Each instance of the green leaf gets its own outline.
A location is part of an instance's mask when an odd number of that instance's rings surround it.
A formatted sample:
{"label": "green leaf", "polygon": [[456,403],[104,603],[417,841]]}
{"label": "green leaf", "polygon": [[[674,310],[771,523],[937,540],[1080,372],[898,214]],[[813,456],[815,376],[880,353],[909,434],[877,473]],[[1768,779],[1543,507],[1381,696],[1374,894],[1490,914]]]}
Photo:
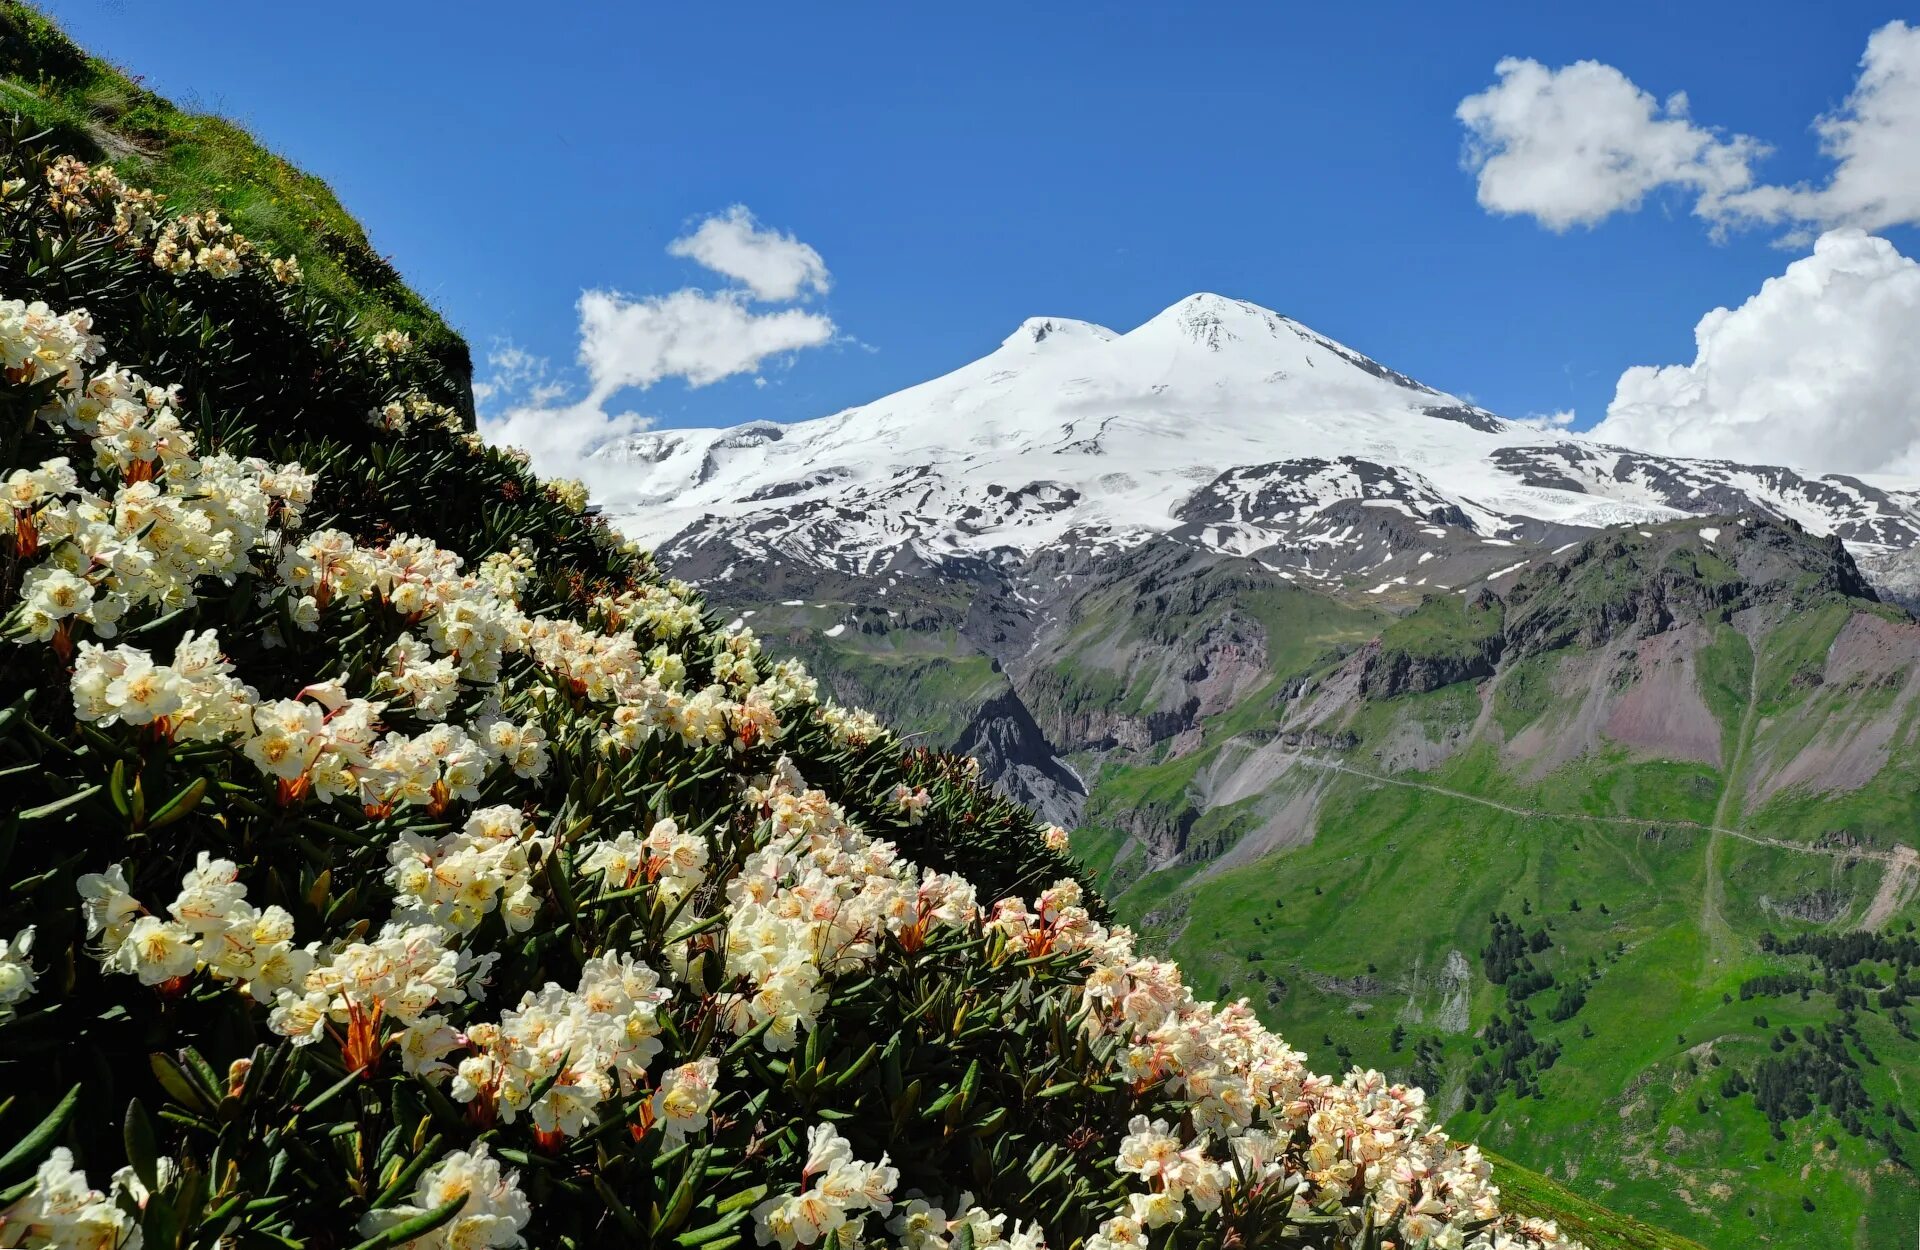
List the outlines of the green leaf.
{"label": "green leaf", "polygon": [[102,784],[95,783],[53,802],[22,811],[18,815],[18,819],[23,823],[39,820],[70,808],[91,798],[102,790]]}
{"label": "green leaf", "polygon": [[20,1141],[0,1158],[0,1176],[4,1176],[19,1164],[29,1162],[37,1163],[42,1153],[49,1148],[72,1116],[77,1104],[81,1086],[77,1083],[44,1119]]}
{"label": "green leaf", "polygon": [[199,803],[208,789],[207,779],[203,777],[193,781],[154,812],[146,827],[150,830],[157,830],[165,827],[188,815]]}
{"label": "green leaf", "polygon": [[619,1198],[612,1188],[601,1175],[596,1174],[592,1180],[594,1189],[622,1229],[630,1238],[641,1238],[644,1231],[636,1217]]}
{"label": "green leaf", "polygon": [[301,1114],[313,1113],[331,1101],[360,1078],[364,1068],[356,1068],[329,1087],[314,1099],[306,1103],[299,1110]]}
{"label": "green leaf", "polygon": [[123,1138],[128,1160],[137,1175],[150,1191],[160,1189],[157,1163],[158,1151],[152,1123],[140,1101],[135,1099],[129,1102],[123,1126]]}
{"label": "green leaf", "polygon": [[126,761],[116,760],[110,773],[108,791],[109,797],[115,808],[124,818],[131,819],[132,811],[126,783]]}
{"label": "green leaf", "polygon": [[461,1194],[438,1207],[388,1229],[356,1246],[353,1250],[385,1250],[418,1238],[451,1222],[467,1202],[468,1195]]}
{"label": "green leaf", "polygon": [[442,1135],[434,1134],[373,1201],[372,1209],[382,1209],[391,1205],[408,1189],[426,1167],[437,1158],[444,1139]]}
{"label": "green leaf", "polygon": [[739,1192],[721,1201],[716,1208],[717,1212],[724,1215],[752,1206],[764,1198],[769,1191],[769,1186],[761,1184]]}
{"label": "green leaf", "polygon": [[[707,1225],[680,1234],[674,1239],[677,1245],[688,1247],[697,1247],[720,1239],[750,1216],[750,1210],[738,1209]],[[764,1186],[759,1190],[764,1194]]]}

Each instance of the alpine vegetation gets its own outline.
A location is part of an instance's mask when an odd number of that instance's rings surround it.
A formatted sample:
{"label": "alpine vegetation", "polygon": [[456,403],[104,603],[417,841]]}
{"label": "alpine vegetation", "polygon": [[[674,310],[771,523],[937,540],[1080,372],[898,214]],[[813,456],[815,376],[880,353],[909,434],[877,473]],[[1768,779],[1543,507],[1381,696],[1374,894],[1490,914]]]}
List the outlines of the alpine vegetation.
{"label": "alpine vegetation", "polygon": [[1143,957],[1076,875],[1067,837],[981,786],[969,760],[908,748],[870,715],[820,699],[808,673],[717,618],[592,515],[578,483],[546,482],[463,428],[453,382],[402,333],[371,334],[304,289],[296,260],[265,254],[211,214],[184,214],[14,128],[0,157],[0,598],[0,1245],[33,1247],[973,1247],[1539,1247],[1569,1244],[1551,1224],[1503,1217],[1482,1155],[1431,1127],[1423,1093],[1364,1070],[1321,1076],[1241,1003],[1199,1001],[1174,964]]}

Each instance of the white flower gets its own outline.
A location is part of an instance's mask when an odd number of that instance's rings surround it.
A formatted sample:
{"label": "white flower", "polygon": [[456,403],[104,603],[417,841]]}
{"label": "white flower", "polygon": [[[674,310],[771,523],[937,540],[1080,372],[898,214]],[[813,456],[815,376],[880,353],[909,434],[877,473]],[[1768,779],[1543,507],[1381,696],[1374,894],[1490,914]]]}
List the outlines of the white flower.
{"label": "white flower", "polygon": [[[37,1170],[32,1192],[0,1212],[0,1234],[7,1234],[7,1244],[46,1247],[52,1250],[138,1250],[142,1243],[140,1230],[113,1198],[89,1187],[85,1173],[74,1169],[71,1152],[64,1146],[55,1148]],[[13,1234],[16,1229],[29,1240],[17,1240]]]}
{"label": "white flower", "polygon": [[899,1206],[886,1227],[900,1239],[902,1250],[948,1250],[948,1221],[944,1209],[930,1205],[925,1199],[915,1198]]}
{"label": "white flower", "polygon": [[135,920],[144,910],[136,899],[131,896],[123,867],[115,863],[105,873],[85,874],[78,879],[77,886],[82,902],[89,937],[101,937],[105,948],[112,949],[121,945]]}
{"label": "white flower", "polygon": [[32,993],[38,973],[28,959],[34,936],[34,927],[29,926],[19,932],[10,940],[0,940],[0,1022],[15,1012],[15,1007]]}
{"label": "white flower", "polygon": [[533,1216],[529,1202],[518,1186],[518,1172],[503,1172],[498,1161],[490,1156],[488,1145],[482,1141],[470,1151],[454,1151],[432,1167],[417,1182],[411,1201],[368,1213],[359,1224],[361,1233],[372,1235],[432,1211],[459,1197],[466,1200],[452,1221],[404,1245],[419,1250],[502,1250],[527,1245],[521,1233]]}
{"label": "white flower", "polygon": [[134,922],[126,937],[112,955],[110,966],[119,971],[135,975],[144,984],[154,985],[191,974],[198,965],[196,936],[193,930],[182,924],[147,915]]}
{"label": "white flower", "polygon": [[437,1080],[452,1072],[453,1065],[446,1063],[443,1057],[464,1044],[461,1034],[449,1024],[443,1015],[433,1014],[421,1018],[406,1027],[400,1035],[399,1048],[404,1070],[411,1074]]}
{"label": "white flower", "polygon": [[800,1179],[813,1185],[797,1194],[768,1198],[753,1209],[757,1244],[777,1243],[784,1250],[812,1244],[833,1231],[858,1223],[867,1209],[885,1215],[893,1209],[891,1192],[898,1179],[898,1171],[889,1165],[884,1154],[877,1165],[854,1160],[850,1144],[829,1124],[820,1124],[808,1130],[808,1154]]}
{"label": "white flower", "polygon": [[894,801],[907,817],[910,824],[917,825],[924,819],[925,813],[933,800],[925,787],[911,788],[904,785],[896,785],[894,792]]}
{"label": "white flower", "polygon": [[716,1098],[715,1084],[718,1073],[718,1060],[706,1058],[668,1070],[662,1074],[652,1105],[656,1121],[669,1143],[677,1143],[689,1134],[698,1131],[706,1125],[709,1111]]}

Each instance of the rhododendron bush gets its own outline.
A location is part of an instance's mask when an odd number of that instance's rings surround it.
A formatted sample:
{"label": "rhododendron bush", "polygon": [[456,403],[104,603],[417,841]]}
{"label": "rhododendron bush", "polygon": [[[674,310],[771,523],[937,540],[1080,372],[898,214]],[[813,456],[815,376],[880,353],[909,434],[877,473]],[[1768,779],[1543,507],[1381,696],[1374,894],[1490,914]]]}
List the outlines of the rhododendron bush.
{"label": "rhododendron bush", "polygon": [[1561,1244],[1553,1228],[1501,1218],[1485,1160],[1431,1128],[1422,1094],[1365,1071],[1322,1077],[1241,1004],[1198,1002],[1174,965],[1143,956],[1075,878],[1067,837],[980,786],[968,761],[904,748],[869,715],[821,700],[807,672],[717,619],[591,517],[577,483],[546,483],[461,428],[458,395],[400,333],[367,334],[306,296],[293,260],[264,255],[209,215],[189,216],[12,133],[0,169],[0,1092],[0,1246],[732,1246],[1079,1247],[1212,1246],[1516,1247]]}

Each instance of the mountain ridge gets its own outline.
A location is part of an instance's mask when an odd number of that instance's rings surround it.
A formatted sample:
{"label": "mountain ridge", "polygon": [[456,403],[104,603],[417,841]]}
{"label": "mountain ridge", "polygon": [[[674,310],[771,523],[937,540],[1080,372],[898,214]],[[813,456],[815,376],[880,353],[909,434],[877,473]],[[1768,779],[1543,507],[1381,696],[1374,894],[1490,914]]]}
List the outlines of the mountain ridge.
{"label": "mountain ridge", "polygon": [[1428,590],[1464,590],[1514,564],[1513,546],[1554,548],[1612,526],[1754,510],[1841,537],[1869,564],[1887,563],[1920,539],[1920,484],[1667,456],[1604,444],[1537,423],[1515,422],[1403,374],[1302,324],[1255,304],[1197,292],[1126,332],[1061,317],[1030,317],[988,355],[897,393],[811,421],[645,432],[597,449],[595,478],[609,519],[707,578],[721,578],[729,564],[774,556],[849,573],[1020,560],[1055,545],[1089,550],[1129,546],[1158,533],[1206,550],[1252,557],[1300,583],[1409,603]]}

